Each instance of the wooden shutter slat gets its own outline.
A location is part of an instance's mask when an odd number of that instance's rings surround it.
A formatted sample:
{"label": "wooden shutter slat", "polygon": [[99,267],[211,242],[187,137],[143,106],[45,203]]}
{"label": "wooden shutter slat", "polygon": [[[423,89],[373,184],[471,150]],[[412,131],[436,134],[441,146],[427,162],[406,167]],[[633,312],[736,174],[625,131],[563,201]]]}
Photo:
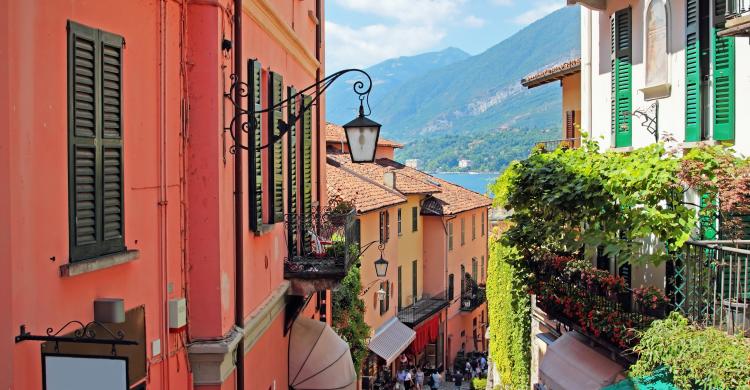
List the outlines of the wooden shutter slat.
{"label": "wooden shutter slat", "polygon": [[251,116],[249,119],[252,123],[250,136],[248,137],[249,143],[248,173],[249,175],[249,211],[250,215],[249,220],[251,230],[257,232],[263,223],[263,198],[262,185],[263,185],[261,152],[256,149],[262,145],[262,134],[263,126],[261,114],[257,113],[262,109],[262,67],[259,61],[255,60],[249,60],[247,64],[249,89],[248,98],[248,110]]}
{"label": "wooden shutter slat", "polygon": [[727,140],[734,140],[735,124],[735,42],[734,37],[718,37],[716,29],[712,33],[712,57],[714,74],[713,75],[713,101],[714,105],[713,132],[713,139],[722,141]]}
{"label": "wooden shutter slat", "polygon": [[700,55],[701,49],[699,35],[699,0],[686,0],[686,46],[685,50],[686,64],[686,90],[685,113],[686,117],[685,128],[685,142],[696,142],[702,140],[702,119],[701,74]]}
{"label": "wooden shutter slat", "polygon": [[290,100],[288,105],[287,118],[289,118],[289,129],[287,141],[287,213],[291,216],[288,219],[288,242],[290,249],[295,249],[297,240],[297,149],[297,123],[291,119],[296,117],[297,106],[296,103],[296,98],[292,98],[296,93],[295,87],[287,87],[287,95]]}
{"label": "wooden shutter slat", "polygon": [[[281,130],[279,126],[279,121],[283,120],[283,113],[282,108],[278,107],[269,112],[268,117],[269,122],[268,127],[268,142],[272,144],[267,148],[268,162],[269,166],[268,189],[271,193],[269,199],[269,223],[283,222],[283,145],[281,141],[275,142],[280,135]],[[268,108],[277,106],[281,103],[283,91],[283,78],[280,74],[273,72],[269,72],[268,91]]]}
{"label": "wooden shutter slat", "polygon": [[[302,133],[300,139],[301,143],[300,148],[302,155],[302,175],[301,179],[302,187],[302,211],[305,216],[310,216],[312,213],[312,137],[312,111],[309,109],[303,113],[301,120]],[[309,107],[312,101],[312,97],[303,95],[303,107]]]}
{"label": "wooden shutter slat", "polygon": [[632,33],[631,8],[626,8],[615,13],[611,19],[612,59],[611,81],[612,85],[612,130],[616,147],[628,147],[632,145],[632,119],[630,114],[632,110]]}

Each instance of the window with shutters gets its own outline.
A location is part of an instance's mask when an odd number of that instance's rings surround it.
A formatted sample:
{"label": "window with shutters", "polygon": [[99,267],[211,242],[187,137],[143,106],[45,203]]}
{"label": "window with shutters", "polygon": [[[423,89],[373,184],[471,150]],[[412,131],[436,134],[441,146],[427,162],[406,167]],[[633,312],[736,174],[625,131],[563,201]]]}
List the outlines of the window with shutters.
{"label": "window with shutters", "polygon": [[566,116],[565,123],[565,140],[571,140],[576,138],[575,129],[575,111],[566,111],[565,116]]}
{"label": "window with shutters", "polygon": [[413,304],[417,301],[418,297],[418,264],[417,260],[413,260],[412,263],[412,302],[409,304]]}
{"label": "window with shutters", "polygon": [[389,239],[389,211],[382,211],[379,215],[379,239],[380,243],[386,243]]}
{"label": "window with shutters", "polygon": [[283,98],[283,77],[279,74],[275,72],[269,72],[268,83],[268,108],[274,108],[267,114],[268,122],[268,132],[267,141],[269,145],[267,149],[268,173],[268,181],[267,188],[270,193],[268,198],[269,202],[268,208],[269,212],[269,217],[268,221],[270,224],[283,222],[284,218],[283,181],[283,174],[284,170],[283,161],[283,143],[279,139],[281,132],[279,122],[283,120],[283,111],[280,105]]}
{"label": "window with shutters", "polygon": [[398,236],[401,236],[402,234],[402,210],[400,207],[397,211],[397,230]]}
{"label": "window with shutters", "polygon": [[718,29],[713,29],[712,34],[713,95],[713,139],[720,141],[732,141],[735,137],[735,37],[722,37],[718,36]]}
{"label": "window with shutters", "polygon": [[418,229],[418,207],[414,206],[416,207],[412,207],[412,232],[416,232]]}
{"label": "window with shutters", "polygon": [[[287,227],[287,242],[291,252],[297,248],[298,233],[297,204],[297,123],[289,123],[289,129],[286,138],[286,155],[287,159],[286,166],[287,171],[286,176],[287,181],[286,185],[287,213],[296,216],[292,218],[288,218]],[[295,117],[297,109],[297,103],[296,99],[291,99],[287,106],[287,118],[291,118]],[[292,98],[296,93],[295,88],[291,86],[287,88],[287,96]],[[357,237],[357,243],[359,242]]]}
{"label": "window with shutters", "polygon": [[448,279],[448,285],[447,289],[448,299],[451,300],[454,298],[454,276],[453,274],[449,274]]}
{"label": "window with shutters", "polygon": [[[312,110],[309,109],[302,113],[300,127],[301,129],[299,149],[302,156],[302,166],[300,172],[300,186],[302,191],[301,210],[304,216],[310,216],[312,213],[312,194],[313,190],[312,181],[313,154],[312,135],[313,127],[312,114]],[[304,107],[310,107],[312,103],[312,97],[303,94],[302,101]]]}
{"label": "window with shutters", "polygon": [[632,146],[632,33],[631,9],[629,7],[615,13],[611,18],[611,90],[612,94],[611,101],[611,128],[615,147],[628,147]]}
{"label": "window with shutters", "polygon": [[403,293],[402,288],[402,266],[398,266],[397,273],[397,309],[400,313],[403,307],[402,294]]}
{"label": "window with shutters", "polygon": [[474,214],[472,214],[472,240],[475,240],[476,238],[476,215]]}
{"label": "window with shutters", "polygon": [[453,250],[453,222],[448,222],[448,249],[449,251]]}
{"label": "window with shutters", "polygon": [[249,216],[250,229],[255,232],[260,232],[261,227],[264,223],[263,196],[263,179],[261,151],[257,149],[262,146],[263,123],[261,114],[259,113],[262,109],[262,65],[256,60],[248,60],[248,104],[253,116],[254,125],[248,137],[248,150]]}
{"label": "window with shutters", "polygon": [[478,261],[476,257],[475,257],[473,258],[472,259],[472,275],[471,273],[472,278],[475,282],[479,280],[477,279],[478,271]]}
{"label": "window with shutters", "polygon": [[483,237],[485,233],[485,214],[483,211],[481,214],[481,236]]}
{"label": "window with shutters", "polygon": [[460,242],[461,246],[464,246],[465,244],[465,218],[461,218],[461,223],[460,230],[461,228],[460,235]]}
{"label": "window with shutters", "polygon": [[647,101],[650,98],[663,97],[669,94],[662,91],[659,93],[650,94],[648,89],[669,84],[669,57],[668,50],[669,28],[669,5],[667,0],[650,0],[646,13],[646,29],[645,36],[646,42],[645,46],[646,52],[646,84],[647,88],[644,91]]}
{"label": "window with shutters", "polygon": [[68,26],[68,101],[69,192],[70,260],[75,262],[125,250],[124,234],[122,82],[122,57],[123,37],[69,21]]}

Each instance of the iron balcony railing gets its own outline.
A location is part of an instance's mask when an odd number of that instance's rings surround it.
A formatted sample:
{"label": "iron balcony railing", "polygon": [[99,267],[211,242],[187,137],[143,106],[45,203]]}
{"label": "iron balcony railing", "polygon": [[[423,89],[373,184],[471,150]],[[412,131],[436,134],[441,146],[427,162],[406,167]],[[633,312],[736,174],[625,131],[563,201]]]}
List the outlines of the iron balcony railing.
{"label": "iron balcony railing", "polygon": [[559,148],[576,148],[580,147],[581,142],[581,138],[565,138],[567,139],[552,140],[539,142],[535,144],[535,148],[550,152],[555,150]]}
{"label": "iron balcony railing", "polygon": [[536,305],[546,313],[548,318],[553,319],[585,335],[598,344],[630,362],[635,360],[631,350],[638,342],[637,333],[646,329],[654,320],[664,318],[671,308],[665,303],[656,307],[641,307],[634,298],[634,292],[628,288],[610,290],[598,284],[587,283],[578,272],[561,271],[544,262],[532,262],[532,268],[536,279],[531,289],[536,296]]}
{"label": "iron balcony railing", "polygon": [[691,241],[686,244],[682,251],[676,254],[673,264],[673,279],[670,284],[674,286],[673,296],[675,308],[694,323],[720,328],[730,334],[750,336],[750,241]]}
{"label": "iron balcony railing", "polygon": [[356,211],[337,212],[333,211],[314,212],[309,214],[292,214],[286,215],[285,219],[288,254],[285,260],[285,278],[313,279],[334,278],[340,279],[345,276],[350,266],[359,254],[359,246],[355,222]]}
{"label": "iron balcony railing", "polygon": [[446,291],[432,295],[423,295],[423,297],[411,305],[399,311],[397,315],[400,321],[410,327],[416,326],[425,320],[431,317],[450,304]]}
{"label": "iron balcony railing", "polygon": [[486,300],[486,290],[485,286],[479,285],[475,288],[466,289],[468,290],[462,294],[461,301],[461,305],[460,310],[466,312],[470,312],[474,310],[478,307],[482,305]]}
{"label": "iron balcony railing", "polygon": [[726,18],[729,19],[738,17],[746,15],[750,15],[750,0],[726,0]]}

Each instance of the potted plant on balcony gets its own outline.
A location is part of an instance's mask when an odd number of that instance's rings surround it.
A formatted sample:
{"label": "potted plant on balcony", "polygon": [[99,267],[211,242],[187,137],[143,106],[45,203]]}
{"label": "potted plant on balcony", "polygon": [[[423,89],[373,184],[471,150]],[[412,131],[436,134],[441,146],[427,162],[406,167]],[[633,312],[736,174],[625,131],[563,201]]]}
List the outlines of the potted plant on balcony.
{"label": "potted plant on balcony", "polygon": [[631,311],[632,300],[631,295],[627,288],[625,279],[620,276],[609,274],[601,280],[601,282],[606,292],[608,299],[619,303],[622,307],[624,311]]}
{"label": "potted plant on balcony", "polygon": [[335,193],[329,197],[327,212],[328,221],[335,226],[342,226],[345,224],[347,216],[355,209],[353,202],[345,200]]}
{"label": "potted plant on balcony", "polygon": [[661,289],[651,286],[643,287],[633,290],[633,297],[640,311],[645,315],[658,318],[664,318],[669,304],[670,303],[669,299]]}

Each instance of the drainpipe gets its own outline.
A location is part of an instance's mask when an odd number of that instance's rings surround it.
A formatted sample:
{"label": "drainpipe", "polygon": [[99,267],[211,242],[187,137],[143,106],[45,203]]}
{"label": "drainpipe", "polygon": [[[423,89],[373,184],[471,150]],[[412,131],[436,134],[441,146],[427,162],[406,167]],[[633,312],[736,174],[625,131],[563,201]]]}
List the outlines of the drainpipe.
{"label": "drainpipe", "polygon": [[[235,151],[234,158],[234,193],[235,213],[234,217],[235,225],[235,325],[241,330],[244,326],[244,265],[243,261],[244,255],[243,203],[242,180],[243,176],[242,149],[238,147]],[[236,77],[235,82],[242,83],[242,0],[234,0],[234,41],[233,48],[234,72]],[[236,363],[236,390],[244,390],[244,357],[244,332],[237,346],[235,359]],[[238,117],[240,115],[239,110],[235,108],[234,132],[236,136],[235,144],[240,144],[243,132],[241,122]],[[241,88],[235,88],[234,95],[234,100],[238,103],[243,101]]]}
{"label": "drainpipe", "polygon": [[168,294],[167,289],[168,281],[167,224],[167,140],[166,97],[166,47],[167,43],[166,20],[166,0],[161,0],[159,10],[159,45],[160,55],[159,70],[160,74],[159,87],[159,131],[158,135],[159,145],[158,158],[159,162],[158,181],[158,222],[159,244],[159,302],[162,325],[158,329],[162,347],[161,368],[162,382],[165,388],[169,388],[169,367],[170,347],[168,327]]}

